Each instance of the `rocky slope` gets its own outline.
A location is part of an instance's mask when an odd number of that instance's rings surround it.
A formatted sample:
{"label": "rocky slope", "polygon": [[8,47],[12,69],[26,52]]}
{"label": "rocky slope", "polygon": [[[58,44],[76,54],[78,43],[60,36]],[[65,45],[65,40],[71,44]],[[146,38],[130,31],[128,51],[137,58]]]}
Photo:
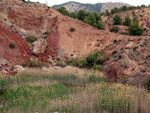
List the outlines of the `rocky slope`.
{"label": "rocky slope", "polygon": [[[109,55],[110,59],[104,63],[105,68],[103,73],[106,75],[109,82],[120,82],[124,76],[128,77],[123,80],[126,83],[130,83],[136,85],[143,85],[143,80],[147,78],[150,73],[148,67],[150,63],[149,58],[150,50],[149,43],[150,37],[146,36],[138,37],[121,35],[116,33],[112,33],[104,30],[99,30],[95,28],[76,19],[70,18],[59,13],[55,10],[50,8],[43,4],[35,3],[26,3],[19,0],[6,0],[4,1],[0,1],[0,4],[4,7],[0,7],[0,69],[0,73],[6,73],[13,74],[13,70],[15,70],[15,65],[19,65],[23,62],[27,62],[31,59],[35,59],[44,62],[51,62],[51,63],[55,60],[63,58],[80,57],[88,55],[92,51],[100,50]],[[27,34],[33,34],[39,36],[39,40],[35,41],[32,45],[26,42],[25,38]],[[10,48],[9,46],[10,42],[16,42],[16,48]],[[75,28],[74,32],[69,31],[71,27]]]}
{"label": "rocky slope", "polygon": [[[129,16],[131,19],[132,21],[134,17],[137,17],[138,22],[139,20],[139,25],[144,28],[145,32],[144,31],[144,35],[150,35],[150,8],[148,7],[149,8],[144,8],[131,10],[123,12],[118,13],[120,16],[122,20],[122,24],[125,20],[126,16]],[[108,25],[113,25],[113,19],[116,14],[112,14],[114,15],[106,16],[102,16],[102,20],[104,24],[105,23],[106,30],[108,30],[109,32]]]}
{"label": "rocky slope", "polygon": [[63,3],[65,4],[55,5],[51,7],[53,8],[57,8],[64,7],[70,12],[78,12],[80,10],[85,10],[89,12],[98,12],[96,13],[105,12],[107,10],[109,11],[115,7],[119,8],[125,5],[126,6],[131,6],[128,4],[119,2],[111,3],[113,2],[101,3],[91,4],[87,4],[75,2],[70,1],[72,2]]}

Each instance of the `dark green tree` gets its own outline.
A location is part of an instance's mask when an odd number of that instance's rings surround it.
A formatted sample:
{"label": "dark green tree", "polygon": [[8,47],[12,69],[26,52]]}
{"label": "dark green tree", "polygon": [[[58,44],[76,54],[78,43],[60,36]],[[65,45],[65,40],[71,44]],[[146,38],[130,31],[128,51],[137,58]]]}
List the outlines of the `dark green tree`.
{"label": "dark green tree", "polygon": [[128,15],[125,19],[124,25],[129,26],[131,25],[131,20]]}
{"label": "dark green tree", "polygon": [[82,21],[84,21],[85,17],[89,15],[89,13],[84,10],[80,10],[78,13],[78,19]]}
{"label": "dark green tree", "polygon": [[143,34],[144,30],[144,29],[139,26],[138,23],[139,22],[134,22],[136,23],[133,23],[129,29],[130,35],[139,36]]}
{"label": "dark green tree", "polygon": [[99,20],[97,24],[97,28],[100,29],[104,30],[104,27],[101,21]]}
{"label": "dark green tree", "polygon": [[95,14],[90,13],[89,15],[85,17],[84,22],[89,24],[93,26],[94,25],[96,24],[96,19],[94,15]]}
{"label": "dark green tree", "polygon": [[100,15],[101,16],[105,15],[105,12],[101,12]]}
{"label": "dark green tree", "polygon": [[105,13],[107,17],[108,16],[111,14],[107,9]]}
{"label": "dark green tree", "polygon": [[112,8],[111,13],[111,14],[115,14],[116,13],[114,8],[113,10]]}
{"label": "dark green tree", "polygon": [[122,11],[126,11],[128,9],[127,6],[123,6],[121,9]]}
{"label": "dark green tree", "polygon": [[57,11],[64,15],[65,15],[69,16],[69,12],[67,11],[65,7],[61,7],[57,9]]}
{"label": "dark green tree", "polygon": [[114,18],[113,17],[114,23],[114,25],[121,25],[121,19],[120,15],[116,14]]}
{"label": "dark green tree", "polygon": [[96,21],[97,21],[101,20],[101,16],[96,12],[93,13],[96,19]]}
{"label": "dark green tree", "polygon": [[77,14],[73,12],[68,15],[72,18],[76,18],[74,19],[78,18]]}

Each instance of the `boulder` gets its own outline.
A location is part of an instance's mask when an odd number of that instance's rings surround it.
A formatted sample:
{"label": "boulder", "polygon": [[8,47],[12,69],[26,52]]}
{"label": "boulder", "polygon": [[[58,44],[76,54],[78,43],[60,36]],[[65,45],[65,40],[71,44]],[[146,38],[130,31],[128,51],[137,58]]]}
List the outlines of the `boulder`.
{"label": "boulder", "polygon": [[25,70],[22,66],[18,65],[14,66],[15,69],[13,70],[16,72],[21,72]]}
{"label": "boulder", "polygon": [[40,39],[36,41],[33,43],[33,48],[32,53],[37,55],[38,54],[44,53],[48,44],[47,45],[47,41],[44,39]]}
{"label": "boulder", "polygon": [[130,43],[126,45],[127,50],[128,49],[132,47],[134,43],[132,42],[130,42]]}

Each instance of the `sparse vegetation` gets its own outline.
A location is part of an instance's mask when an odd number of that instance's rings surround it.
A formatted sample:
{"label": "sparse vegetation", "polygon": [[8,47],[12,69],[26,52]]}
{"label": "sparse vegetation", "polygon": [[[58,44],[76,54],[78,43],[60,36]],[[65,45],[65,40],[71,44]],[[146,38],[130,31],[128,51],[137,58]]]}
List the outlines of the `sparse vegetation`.
{"label": "sparse vegetation", "polygon": [[94,52],[90,54],[86,57],[80,59],[76,58],[72,58],[67,61],[67,64],[70,65],[75,66],[80,68],[84,68],[93,69],[101,71],[103,70],[103,65],[102,67],[103,62],[107,60],[108,57],[105,55],[100,51],[95,51],[97,52]]}
{"label": "sparse vegetation", "polygon": [[37,40],[38,40],[38,37],[36,35],[28,34],[26,37],[26,41],[30,43],[32,43]]}
{"label": "sparse vegetation", "polygon": [[13,49],[14,48],[16,48],[16,43],[14,42],[10,42],[9,47]]}

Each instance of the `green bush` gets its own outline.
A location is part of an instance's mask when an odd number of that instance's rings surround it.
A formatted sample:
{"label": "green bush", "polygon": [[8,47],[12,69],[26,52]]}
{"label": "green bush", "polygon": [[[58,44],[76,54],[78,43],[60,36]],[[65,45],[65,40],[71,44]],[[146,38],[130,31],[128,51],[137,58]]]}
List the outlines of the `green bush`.
{"label": "green bush", "polygon": [[81,59],[79,61],[79,67],[82,68],[87,68],[85,67],[89,64],[88,63],[85,58]]}
{"label": "green bush", "polygon": [[117,51],[115,49],[112,53],[112,55],[117,54]]}
{"label": "green bush", "polygon": [[16,48],[16,43],[14,42],[10,42],[9,47],[12,48]]}
{"label": "green bush", "polygon": [[24,62],[22,62],[21,66],[23,67],[27,67],[27,64]]}
{"label": "green bush", "polygon": [[34,60],[30,60],[29,62],[29,66],[32,67],[37,67],[41,68],[42,67],[42,63],[39,61]]}
{"label": "green bush", "polygon": [[38,37],[35,35],[28,34],[26,37],[26,41],[30,43],[32,43],[37,40],[38,40]]}
{"label": "green bush", "polygon": [[76,58],[72,58],[68,60],[67,63],[69,65],[78,67],[78,59]]}
{"label": "green bush", "polygon": [[106,60],[106,56],[100,51],[96,51],[98,52],[94,52],[89,55],[86,57],[86,62],[87,60],[88,66],[89,68],[93,67],[94,64],[101,64]]}
{"label": "green bush", "polygon": [[75,30],[74,26],[73,28],[72,26],[70,29],[71,32],[74,32]]}
{"label": "green bush", "polygon": [[119,27],[115,26],[113,26],[110,30],[110,32],[114,32],[117,33],[119,31]]}
{"label": "green bush", "polygon": [[104,67],[101,65],[94,65],[93,68],[95,70],[103,71]]}
{"label": "green bush", "polygon": [[129,29],[130,35],[137,36],[139,36],[143,34],[144,30],[143,28],[138,25],[138,22],[134,22],[136,23],[133,23]]}

